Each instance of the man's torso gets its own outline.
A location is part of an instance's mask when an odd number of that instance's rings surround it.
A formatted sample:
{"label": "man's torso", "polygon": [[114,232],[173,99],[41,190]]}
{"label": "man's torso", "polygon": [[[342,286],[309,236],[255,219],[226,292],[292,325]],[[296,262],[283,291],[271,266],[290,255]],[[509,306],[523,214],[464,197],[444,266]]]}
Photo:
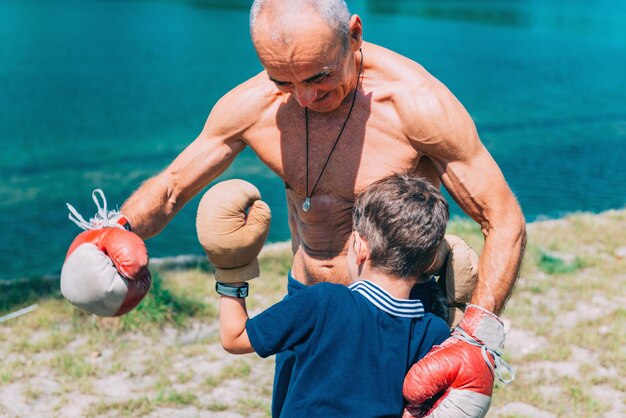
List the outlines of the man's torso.
{"label": "man's torso", "polygon": [[[431,76],[419,65],[388,50],[371,44],[363,44],[364,68],[354,107],[341,137],[337,138],[348,115],[352,98],[352,91],[344,100],[341,106],[333,112],[325,113],[308,112],[308,147],[307,151],[305,111],[290,95],[278,92],[263,72],[246,83],[263,92],[263,109],[258,119],[245,133],[245,140],[267,166],[284,180],[294,255],[293,273],[297,280],[310,284],[325,281],[348,283],[349,279],[345,265],[348,238],[352,229],[351,213],[355,195],[375,181],[396,172],[419,173],[439,185],[433,164],[418,152],[405,133],[399,110],[403,106],[401,93],[409,86],[429,85]],[[311,199],[311,209],[305,212],[302,207],[307,194],[307,170],[308,174],[308,195]],[[338,144],[331,153],[336,140]],[[393,73],[386,68],[394,68]]]}

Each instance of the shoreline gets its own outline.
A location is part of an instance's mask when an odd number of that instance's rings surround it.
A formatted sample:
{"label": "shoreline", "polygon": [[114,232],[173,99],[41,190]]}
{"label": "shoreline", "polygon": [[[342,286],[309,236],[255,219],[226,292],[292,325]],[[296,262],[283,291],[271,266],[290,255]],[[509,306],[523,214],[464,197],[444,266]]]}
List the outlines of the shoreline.
{"label": "shoreline", "polygon": [[[205,255],[197,254],[180,254],[170,256],[149,258],[150,266],[172,270],[189,268],[208,261]],[[528,232],[536,228],[557,226],[565,224],[570,217],[575,216],[603,216],[626,211],[626,207],[618,209],[610,209],[600,212],[589,212],[581,211],[569,212],[558,218],[552,218],[535,220],[526,224]],[[10,278],[0,278],[0,286],[7,286],[26,283],[39,280],[45,282],[58,281],[60,278],[60,271],[57,273],[50,273],[41,275],[25,276]],[[261,251],[260,256],[290,250],[291,245],[291,241],[279,241],[265,244]],[[464,217],[454,217],[449,221],[449,226],[466,223],[475,224],[470,218]]]}

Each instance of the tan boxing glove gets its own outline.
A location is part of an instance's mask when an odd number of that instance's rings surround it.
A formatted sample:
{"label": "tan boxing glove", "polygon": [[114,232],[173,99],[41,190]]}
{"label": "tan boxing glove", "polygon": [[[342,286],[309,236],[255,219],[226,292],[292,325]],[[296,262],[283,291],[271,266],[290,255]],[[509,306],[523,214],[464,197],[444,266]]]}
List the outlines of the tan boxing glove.
{"label": "tan boxing glove", "polygon": [[448,314],[447,323],[452,328],[456,327],[461,321],[463,317],[466,305],[469,303],[476,284],[478,273],[478,255],[467,244],[464,240],[454,235],[447,234],[438,249],[436,261],[429,273],[441,276],[438,283],[447,295]]}
{"label": "tan boxing glove", "polygon": [[218,282],[225,283],[231,283],[247,281],[259,276],[260,271],[257,257],[261,250],[268,235],[271,218],[271,213],[267,204],[260,200],[260,193],[255,186],[243,180],[234,179],[221,182],[210,188],[204,195],[199,205],[196,222],[198,238],[210,261],[215,268],[215,277]]}

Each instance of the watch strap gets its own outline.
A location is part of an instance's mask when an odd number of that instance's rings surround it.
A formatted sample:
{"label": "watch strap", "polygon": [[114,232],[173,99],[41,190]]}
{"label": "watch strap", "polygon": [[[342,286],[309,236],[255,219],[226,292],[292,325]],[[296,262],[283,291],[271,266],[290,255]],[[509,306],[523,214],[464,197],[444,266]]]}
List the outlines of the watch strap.
{"label": "watch strap", "polygon": [[216,282],[215,289],[217,293],[221,295],[239,298],[244,298],[248,296],[249,286],[247,282],[242,286],[234,286],[224,283]]}

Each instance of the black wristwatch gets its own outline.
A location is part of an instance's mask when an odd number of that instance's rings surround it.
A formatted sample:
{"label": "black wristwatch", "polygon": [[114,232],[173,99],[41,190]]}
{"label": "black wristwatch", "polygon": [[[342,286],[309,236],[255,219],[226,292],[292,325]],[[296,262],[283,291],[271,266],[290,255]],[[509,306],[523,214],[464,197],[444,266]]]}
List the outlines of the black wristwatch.
{"label": "black wristwatch", "polygon": [[242,286],[233,286],[224,283],[216,282],[215,289],[217,293],[221,295],[239,298],[244,298],[248,296],[249,286],[247,282]]}

